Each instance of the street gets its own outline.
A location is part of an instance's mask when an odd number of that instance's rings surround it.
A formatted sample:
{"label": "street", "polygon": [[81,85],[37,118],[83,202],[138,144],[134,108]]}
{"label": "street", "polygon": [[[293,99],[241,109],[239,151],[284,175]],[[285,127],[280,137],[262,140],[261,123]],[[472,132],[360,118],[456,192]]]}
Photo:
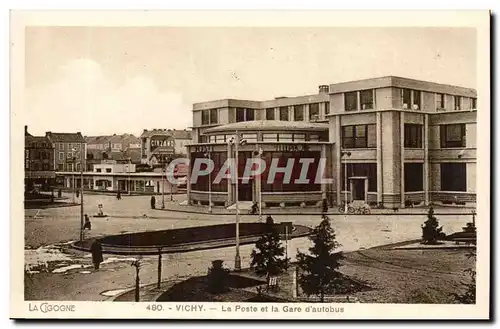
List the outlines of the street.
{"label": "street", "polygon": [[[106,300],[108,296],[103,295],[106,291],[128,289],[134,285],[134,268],[130,265],[134,258],[129,256],[104,255],[105,260],[98,272],[94,271],[89,254],[69,249],[67,243],[78,239],[80,223],[80,206],[43,209],[34,217],[36,210],[25,210],[25,298],[29,300]],[[113,234],[218,224],[234,222],[234,215],[221,215],[195,214],[150,209],[149,202],[150,196],[123,196],[122,200],[117,200],[114,196],[100,195],[84,195],[84,210],[92,219],[92,230],[85,232],[87,238]],[[358,215],[353,216],[331,215],[332,224],[344,251],[350,251],[421,238],[421,225],[426,217],[424,213],[419,215]],[[212,261],[218,259],[224,260],[226,267],[234,268],[234,247],[163,255],[163,280],[174,279],[205,274]],[[141,257],[141,284],[155,283],[157,279],[157,258],[153,256]],[[471,219],[471,215],[459,215],[447,216],[441,215],[438,219],[446,234],[458,231]],[[287,221],[313,227],[321,221],[320,215],[272,215],[276,222]],[[299,238],[288,242],[288,254],[294,261],[297,249],[306,250],[310,244],[308,238]],[[240,248],[243,268],[250,265],[250,255],[253,245],[245,245]],[[103,211],[110,216],[106,218],[92,218],[97,213],[99,204],[103,204]],[[241,215],[241,222],[250,222],[258,220],[257,216]],[[156,196],[157,204],[161,204],[161,196]],[[186,196],[180,195],[174,197],[181,200]]]}

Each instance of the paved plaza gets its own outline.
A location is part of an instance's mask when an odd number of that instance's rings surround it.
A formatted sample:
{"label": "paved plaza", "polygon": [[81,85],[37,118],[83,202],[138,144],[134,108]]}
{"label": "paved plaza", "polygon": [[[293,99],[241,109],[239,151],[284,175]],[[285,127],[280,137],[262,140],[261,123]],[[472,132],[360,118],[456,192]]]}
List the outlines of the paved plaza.
{"label": "paved plaza", "polygon": [[[25,298],[31,300],[105,300],[109,298],[107,291],[120,291],[133,287],[135,269],[130,265],[134,258],[129,256],[104,255],[105,260],[100,270],[96,272],[91,266],[91,258],[89,253],[79,252],[68,247],[68,243],[78,239],[80,223],[80,206],[43,209],[39,211],[32,209],[25,211]],[[136,232],[228,223],[233,223],[236,216],[228,214],[206,214],[150,209],[150,196],[123,196],[122,200],[117,200],[114,196],[93,194],[84,196],[84,212],[92,216],[97,213],[99,204],[103,204],[103,211],[110,216],[106,218],[92,218],[92,231],[86,231],[86,238],[130,232]],[[377,214],[367,215],[331,215],[332,223],[343,250],[347,252],[421,238],[421,226],[426,217],[424,211],[410,215],[394,213],[390,215]],[[205,274],[212,261],[218,259],[224,260],[226,266],[232,268],[234,264],[234,247],[163,255],[163,280],[176,280],[192,276]],[[445,234],[459,231],[471,218],[471,214],[456,214],[458,209],[438,209],[437,216]],[[151,284],[157,281],[157,257],[153,256],[141,257],[141,284]],[[287,221],[312,227],[318,224],[321,219],[319,215],[302,215],[285,214],[272,216],[276,222]],[[311,244],[307,238],[299,238],[288,242],[288,254],[294,261],[297,249],[304,250]],[[243,268],[250,265],[250,255],[253,245],[245,245],[240,248]],[[258,216],[242,215],[241,222],[258,222]],[[161,206],[161,196],[156,196],[157,204]],[[185,196],[179,195],[174,197],[180,202]],[[166,201],[168,209],[170,201]]]}

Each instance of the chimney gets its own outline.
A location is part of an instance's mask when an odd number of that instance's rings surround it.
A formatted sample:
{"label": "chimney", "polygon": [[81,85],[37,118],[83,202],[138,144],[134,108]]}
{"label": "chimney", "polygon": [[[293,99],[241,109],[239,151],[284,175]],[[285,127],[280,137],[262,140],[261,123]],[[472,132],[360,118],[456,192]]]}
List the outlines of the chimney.
{"label": "chimney", "polygon": [[28,133],[28,127],[26,124],[24,127],[25,135],[29,134]]}
{"label": "chimney", "polygon": [[143,129],[143,132],[147,132],[147,129]]}
{"label": "chimney", "polygon": [[50,132],[46,132],[46,136],[48,137],[51,137],[51,132],[49,131]]}
{"label": "chimney", "polygon": [[329,86],[327,85],[320,85],[319,88],[319,93],[322,94],[328,94],[329,92]]}

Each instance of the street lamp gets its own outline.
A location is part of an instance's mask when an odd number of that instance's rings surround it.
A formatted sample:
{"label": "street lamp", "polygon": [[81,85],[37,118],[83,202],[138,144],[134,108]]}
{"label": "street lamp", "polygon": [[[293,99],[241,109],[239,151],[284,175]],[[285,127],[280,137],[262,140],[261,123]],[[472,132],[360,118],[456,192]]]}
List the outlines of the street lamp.
{"label": "street lamp", "polygon": [[[212,190],[211,184],[212,186],[211,174],[211,170],[209,170],[209,187],[208,185],[209,193],[209,201],[208,212],[211,213],[212,213]],[[211,162],[211,155],[210,150],[203,155],[209,159],[209,162]]]}
{"label": "street lamp", "polygon": [[131,157],[128,157],[128,185],[127,189],[128,191],[128,195],[131,195],[131,173],[130,169],[131,165]]}
{"label": "street lamp", "polygon": [[[348,177],[347,168],[347,161],[344,161],[344,179],[345,205],[345,213],[347,213],[348,209],[347,183],[347,175]],[[348,158],[351,154],[351,152],[346,151],[342,151],[341,153],[341,157],[347,156]]]}
{"label": "street lamp", "polygon": [[165,181],[164,177],[166,174],[166,163],[164,168],[163,166],[162,169],[162,200],[162,209],[165,209],[165,204],[164,193]]}
{"label": "street lamp", "polygon": [[[171,181],[169,181],[170,191],[170,200],[172,203],[173,199],[173,185]],[[171,163],[172,159],[173,158],[169,158],[168,160],[168,164],[167,165]],[[173,168],[172,171],[174,171]]]}
{"label": "street lamp", "polygon": [[[80,180],[81,184],[80,189],[80,199],[81,197],[80,204],[80,241],[84,241],[84,215],[83,196],[83,191],[84,193],[83,186],[83,168],[84,164],[82,156],[83,156],[83,152],[80,152]],[[76,161],[76,156],[73,156],[74,161],[73,162],[75,165]],[[83,144],[80,144],[80,149],[83,150]],[[75,148],[73,148],[73,152],[75,152],[78,150]],[[73,174],[73,182],[75,176]],[[74,186],[76,192],[76,187],[74,184]]]}

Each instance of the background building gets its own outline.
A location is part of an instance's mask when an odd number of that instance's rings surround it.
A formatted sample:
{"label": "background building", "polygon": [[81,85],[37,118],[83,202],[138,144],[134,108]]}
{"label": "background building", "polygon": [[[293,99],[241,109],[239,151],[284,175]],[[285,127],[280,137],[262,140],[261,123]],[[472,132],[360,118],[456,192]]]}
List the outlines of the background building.
{"label": "background building", "polygon": [[[260,196],[266,204],[275,204],[274,200],[281,200],[280,205],[317,202],[325,195],[333,203],[357,201],[388,207],[402,207],[412,204],[428,204],[432,202],[460,204],[474,203],[476,199],[476,91],[471,89],[391,76],[320,86],[318,94],[298,97],[281,97],[263,102],[229,99],[193,104],[193,131],[192,142],[188,147],[191,162],[212,152],[230,155],[226,137],[239,131],[248,143],[239,162],[244,164],[251,153],[244,152],[262,148],[264,158],[277,156],[273,152],[286,151],[277,158],[303,157],[304,150],[321,153],[327,160],[326,177],[332,177],[334,182],[309,193],[297,194],[296,187],[276,182],[269,192],[264,185],[254,185],[251,199],[246,192],[239,193],[252,201],[258,201]],[[211,186],[214,202],[234,203],[233,182]],[[206,203],[208,186],[203,177],[201,182],[188,187],[189,201]]]}
{"label": "background building", "polygon": [[60,133],[46,132],[46,136],[54,146],[54,150],[55,154],[54,159],[54,167],[56,171],[63,171],[72,172],[81,170],[80,166],[84,163],[86,152],[86,142],[81,133],[80,132],[74,133]]}
{"label": "background building", "polygon": [[24,162],[25,182],[25,192],[29,193],[34,191],[43,190],[51,190],[55,184],[54,155],[54,147],[51,141],[45,136],[32,136],[28,131],[28,127],[25,125],[25,158]]}
{"label": "background building", "polygon": [[147,130],[145,128],[140,137],[141,141],[141,163],[149,165],[153,167],[157,166],[161,166],[169,161],[169,159],[186,155],[187,151],[186,146],[191,140],[191,131],[187,130],[163,129],[159,129]]}

